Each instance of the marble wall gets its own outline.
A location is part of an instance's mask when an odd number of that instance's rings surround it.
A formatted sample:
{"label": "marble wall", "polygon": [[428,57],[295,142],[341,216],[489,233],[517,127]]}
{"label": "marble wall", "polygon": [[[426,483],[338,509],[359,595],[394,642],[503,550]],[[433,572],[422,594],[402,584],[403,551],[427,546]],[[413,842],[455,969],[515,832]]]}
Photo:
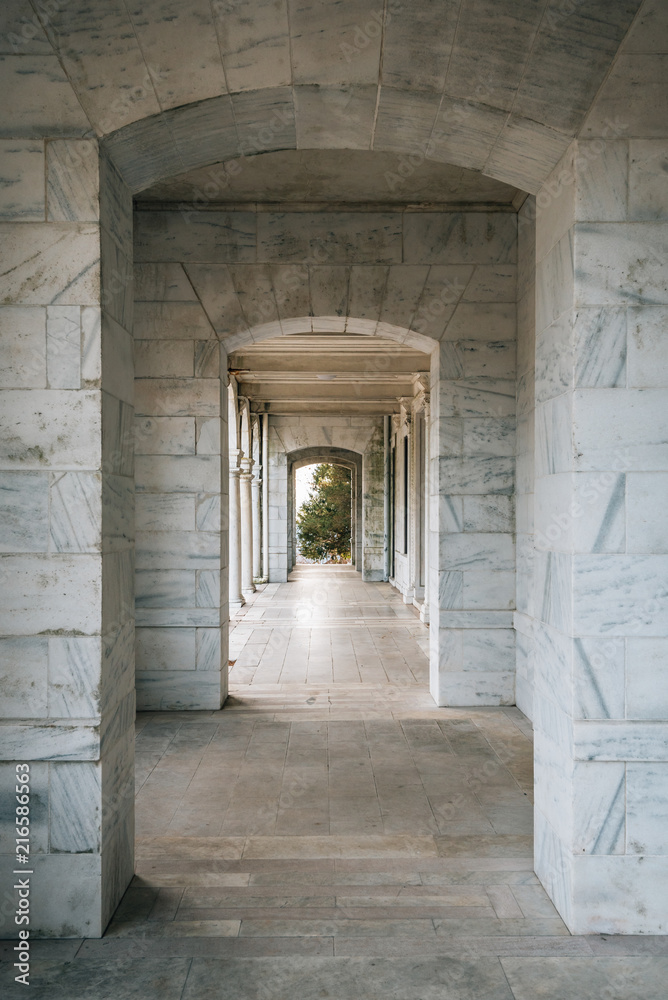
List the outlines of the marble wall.
{"label": "marble wall", "polygon": [[517,417],[515,498],[516,516],[516,609],[513,619],[515,629],[516,665],[515,699],[517,705],[529,718],[533,719],[534,659],[533,625],[535,596],[534,583],[535,550],[534,543],[534,484],[535,392],[534,381],[535,359],[535,227],[536,207],[535,198],[528,197],[518,214],[518,254],[517,361],[516,412]]}
{"label": "marble wall", "polygon": [[227,691],[227,623],[227,540],[225,516],[227,511],[227,358],[180,264],[136,263],[135,380],[136,415],[135,424],[137,536],[136,547],[136,680],[138,705],[145,710],[220,708]]}
{"label": "marble wall", "polygon": [[668,656],[668,536],[664,527],[668,487],[668,342],[664,334],[668,311],[668,281],[665,263],[666,201],[657,195],[664,188],[668,143],[660,138],[600,138],[574,143],[537,198],[537,262],[534,623],[536,762],[536,870],[571,928],[576,933],[666,933],[665,885],[668,874],[668,845],[665,838],[668,714],[666,664]]}
{"label": "marble wall", "polygon": [[[133,873],[134,600],[133,595],[134,500],[132,454],[132,203],[127,187],[93,140],[2,141],[3,173],[3,196],[0,209],[5,281],[0,327],[3,357],[1,415],[3,429],[0,462],[0,680],[5,719],[0,744],[2,787],[11,787],[16,762],[30,762],[34,779],[32,842],[35,891],[33,934],[99,936]],[[11,825],[2,823],[3,879],[13,868]]]}
{"label": "marble wall", "polygon": [[[454,328],[449,323],[432,355],[430,406],[429,481],[429,588],[431,630],[431,693],[439,705],[491,705],[515,703],[515,634],[512,626],[515,603],[514,485],[515,481],[516,278],[517,218],[512,216],[513,235],[500,258],[496,258],[495,277],[489,287],[466,288],[473,303]],[[479,254],[487,254],[491,247],[483,247]]]}

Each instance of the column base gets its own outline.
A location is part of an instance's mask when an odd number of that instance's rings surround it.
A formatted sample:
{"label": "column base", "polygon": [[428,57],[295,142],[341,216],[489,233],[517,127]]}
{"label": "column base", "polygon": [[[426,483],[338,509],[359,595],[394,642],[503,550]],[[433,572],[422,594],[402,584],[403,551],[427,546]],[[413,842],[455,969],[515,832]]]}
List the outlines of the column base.
{"label": "column base", "polygon": [[243,597],[238,600],[230,600],[228,603],[230,611],[234,610],[238,610],[245,605],[246,601]]}

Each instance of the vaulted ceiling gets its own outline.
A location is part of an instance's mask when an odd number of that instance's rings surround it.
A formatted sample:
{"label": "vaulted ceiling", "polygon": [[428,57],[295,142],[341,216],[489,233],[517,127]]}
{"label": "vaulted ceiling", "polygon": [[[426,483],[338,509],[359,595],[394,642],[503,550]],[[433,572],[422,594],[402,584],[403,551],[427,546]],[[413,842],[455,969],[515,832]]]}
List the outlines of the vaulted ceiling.
{"label": "vaulted ceiling", "polygon": [[[653,62],[666,16],[664,0],[645,0],[628,60],[614,58],[640,6],[640,0],[417,0],[410,3],[370,0],[76,0],[46,5],[27,0],[6,0],[0,7],[0,90],[9,97],[3,110],[5,136],[94,135],[107,137],[107,149],[134,191],[212,164],[267,151],[305,149],[373,150],[465,167],[526,191],[536,191],[575,134],[598,135],[609,126],[609,106],[619,92],[640,95],[628,121],[641,121],[656,101]],[[19,91],[31,100],[12,100]]]}

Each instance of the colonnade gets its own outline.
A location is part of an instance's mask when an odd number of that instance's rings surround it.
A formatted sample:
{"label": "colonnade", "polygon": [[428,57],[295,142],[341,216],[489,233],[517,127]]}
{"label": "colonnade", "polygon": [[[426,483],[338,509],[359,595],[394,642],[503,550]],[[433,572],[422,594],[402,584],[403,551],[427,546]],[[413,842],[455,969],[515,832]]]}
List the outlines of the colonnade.
{"label": "colonnade", "polygon": [[252,414],[248,398],[238,396],[236,380],[231,375],[228,390],[229,475],[229,601],[231,610],[244,606],[247,596],[255,591],[255,583],[268,580],[268,566],[266,536],[267,514],[267,492],[262,470],[266,468],[266,445],[268,416]]}
{"label": "colonnade", "polygon": [[388,574],[390,583],[400,591],[405,603],[412,603],[420,610],[421,621],[429,623],[429,574],[428,570],[429,548],[427,543],[429,524],[429,445],[430,411],[428,378],[416,385],[416,395],[400,399],[400,412],[387,420],[389,425],[386,435],[386,489],[389,512],[389,545]]}

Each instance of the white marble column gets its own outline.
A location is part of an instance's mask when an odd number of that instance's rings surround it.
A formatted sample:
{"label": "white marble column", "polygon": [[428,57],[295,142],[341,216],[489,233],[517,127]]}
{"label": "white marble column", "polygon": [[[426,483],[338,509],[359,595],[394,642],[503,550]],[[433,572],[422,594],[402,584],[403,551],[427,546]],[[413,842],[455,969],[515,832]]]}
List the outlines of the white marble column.
{"label": "white marble column", "polygon": [[[14,191],[12,206],[2,208],[3,296],[0,317],[3,362],[0,422],[4,429],[0,446],[0,697],[3,711],[0,782],[5,791],[16,786],[16,761],[29,764],[32,795],[30,818],[30,937],[100,937],[132,876],[134,832],[134,576],[132,201],[130,192],[110,163],[101,158],[95,140],[3,141],[3,182]],[[0,937],[15,937],[12,860],[9,848],[0,858],[3,905],[0,909]]]}
{"label": "white marble column", "polygon": [[537,317],[535,357],[536,431],[535,462],[535,684],[534,707],[536,786],[535,829],[535,870],[573,934],[664,934],[668,923],[668,838],[665,831],[668,812],[668,540],[665,515],[668,484],[668,339],[668,283],[665,260],[668,214],[665,197],[666,140],[601,138],[574,143],[536,197]]}
{"label": "white marble column", "polygon": [[240,512],[241,534],[241,586],[242,594],[250,594],[255,592],[255,587],[253,583],[253,503],[252,499],[253,459],[243,455],[240,462],[241,467],[240,480]]}
{"label": "white marble column", "polygon": [[262,508],[261,514],[262,534],[262,577],[264,581],[269,581],[269,450],[268,446],[269,432],[269,415],[265,413],[261,418],[261,430],[262,480],[261,498]]}
{"label": "white marble column", "polygon": [[237,449],[230,449],[229,460],[229,513],[228,517],[229,547],[229,602],[230,608],[237,609],[244,605],[245,601],[242,592],[242,539],[240,478],[242,470],[239,464],[241,459],[241,452]]}
{"label": "white marble column", "polygon": [[262,579],[262,534],[261,501],[262,479],[255,475],[252,480],[251,486],[252,490],[252,573],[254,582]]}
{"label": "white marble column", "polygon": [[423,577],[424,584],[423,601],[420,611],[420,620],[429,625],[429,608],[430,604],[429,591],[429,539],[430,521],[429,477],[428,473],[429,467],[430,411],[429,394],[425,392],[424,399],[423,442],[424,452],[424,461],[423,465],[424,479],[421,485],[424,522],[424,532],[422,541]]}

